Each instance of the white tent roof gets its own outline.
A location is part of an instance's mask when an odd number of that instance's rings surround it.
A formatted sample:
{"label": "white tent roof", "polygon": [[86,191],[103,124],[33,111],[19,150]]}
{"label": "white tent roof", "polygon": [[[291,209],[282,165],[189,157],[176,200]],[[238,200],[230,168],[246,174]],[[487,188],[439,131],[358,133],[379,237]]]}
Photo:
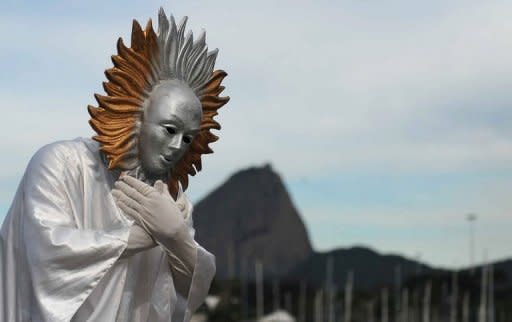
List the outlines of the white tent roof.
{"label": "white tent roof", "polygon": [[205,300],[206,306],[207,304],[208,309],[213,310],[215,309],[220,301],[220,296],[208,295]]}
{"label": "white tent roof", "polygon": [[266,316],[265,316],[258,320],[258,322],[295,322],[296,320],[294,317],[287,312],[283,310],[278,310]]}

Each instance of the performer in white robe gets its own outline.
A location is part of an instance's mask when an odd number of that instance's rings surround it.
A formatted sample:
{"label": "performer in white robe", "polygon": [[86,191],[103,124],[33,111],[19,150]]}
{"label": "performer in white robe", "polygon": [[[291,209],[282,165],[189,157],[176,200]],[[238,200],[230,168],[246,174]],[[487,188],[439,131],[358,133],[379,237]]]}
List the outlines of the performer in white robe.
{"label": "performer in white robe", "polygon": [[[155,247],[125,258],[121,257],[127,246],[130,229],[133,223],[122,214],[112,198],[111,191],[117,178],[102,161],[98,143],[88,139],[78,139],[47,145],[37,152],[30,162],[20,184],[11,207],[2,227],[0,240],[0,321],[170,321],[177,305],[177,296],[167,255],[161,247]],[[187,299],[185,321],[196,310],[207,294],[215,269],[214,257],[198,245],[196,262]],[[182,193],[177,200],[187,199]]]}
{"label": "performer in white robe", "polygon": [[201,154],[213,153],[208,144],[218,139],[209,130],[221,128],[213,118],[230,97],[219,97],[224,88],[220,83],[227,74],[222,70],[213,71],[217,50],[208,52],[203,33],[194,43],[192,33],[185,34],[186,18],[177,26],[172,15],[169,19],[160,9],[158,34],[154,32],[150,20],[144,31],[134,20],[131,48],[126,48],[120,38],[118,44],[118,55],[112,57],[114,67],[105,71],[109,81],[103,84],[108,96],[96,95],[99,107],[89,106],[90,123],[97,134],[93,139],[78,139],[50,144],[39,150],[30,161],[0,232],[0,321],[187,321],[204,300],[215,272],[215,258],[193,240],[192,206],[183,192],[188,187],[188,177],[201,170]]}

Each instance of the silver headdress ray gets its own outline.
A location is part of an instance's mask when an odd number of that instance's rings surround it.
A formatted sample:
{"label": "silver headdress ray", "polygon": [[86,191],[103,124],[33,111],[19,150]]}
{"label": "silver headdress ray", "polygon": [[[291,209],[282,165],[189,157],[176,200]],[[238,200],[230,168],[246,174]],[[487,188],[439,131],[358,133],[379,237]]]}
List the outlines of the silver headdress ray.
{"label": "silver headdress ray", "polygon": [[188,84],[193,91],[199,96],[202,92],[201,91],[211,75],[214,67],[218,49],[208,52],[208,48],[205,42],[205,31],[203,30],[197,40],[194,42],[192,31],[189,31],[185,37],[185,30],[187,21],[187,17],[183,18],[178,27],[172,14],[169,20],[161,7],[159,13],[158,43],[160,50],[160,79],[178,79],[183,81]]}

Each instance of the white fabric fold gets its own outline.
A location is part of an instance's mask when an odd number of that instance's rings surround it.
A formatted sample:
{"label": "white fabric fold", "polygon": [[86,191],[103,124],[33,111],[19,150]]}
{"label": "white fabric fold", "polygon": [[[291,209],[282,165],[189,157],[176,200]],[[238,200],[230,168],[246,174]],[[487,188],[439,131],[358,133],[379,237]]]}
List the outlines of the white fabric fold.
{"label": "white fabric fold", "polygon": [[[125,258],[120,258],[127,246],[130,229],[133,223],[119,211],[110,194],[115,179],[102,162],[97,143],[89,139],[78,139],[71,141],[58,142],[44,147],[34,155],[19,186],[13,202],[0,231],[0,321],[183,321],[171,318],[177,309],[177,297],[167,255],[161,247],[155,247]],[[199,246],[198,256],[194,270],[188,298],[185,302],[185,321],[189,320],[192,312],[201,304],[208,291],[215,269],[214,257]]]}

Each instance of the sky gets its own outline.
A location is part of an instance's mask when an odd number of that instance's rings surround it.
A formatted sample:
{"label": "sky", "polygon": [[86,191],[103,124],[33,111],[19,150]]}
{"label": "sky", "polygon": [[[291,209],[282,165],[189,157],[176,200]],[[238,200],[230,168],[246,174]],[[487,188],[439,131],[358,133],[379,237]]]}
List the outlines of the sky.
{"label": "sky", "polygon": [[226,92],[232,99],[221,111],[217,119],[222,125],[221,139],[212,145],[215,153],[204,157],[202,172],[191,180],[189,194],[193,201],[198,201],[237,170],[269,163],[282,178],[306,224],[314,249],[321,251],[357,245],[369,246],[383,253],[399,253],[440,267],[463,267],[469,264],[469,226],[465,215],[475,212],[475,256],[478,261],[512,258],[512,236],[509,232],[512,222],[512,71],[512,3],[505,1],[412,1],[408,0],[276,1],[97,1],[19,1],[5,0],[0,3],[0,109],[3,123],[0,134],[0,221],[7,210],[29,159],[38,148],[53,141],[92,136],[86,106],[95,103],[93,93],[102,93],[103,71],[111,66],[117,38],[122,36],[128,44],[132,18],[144,24],[149,17],[156,21],[159,6],[179,19],[187,14],[190,28],[196,35],[205,28],[209,47],[220,49],[216,67],[227,71]]}

